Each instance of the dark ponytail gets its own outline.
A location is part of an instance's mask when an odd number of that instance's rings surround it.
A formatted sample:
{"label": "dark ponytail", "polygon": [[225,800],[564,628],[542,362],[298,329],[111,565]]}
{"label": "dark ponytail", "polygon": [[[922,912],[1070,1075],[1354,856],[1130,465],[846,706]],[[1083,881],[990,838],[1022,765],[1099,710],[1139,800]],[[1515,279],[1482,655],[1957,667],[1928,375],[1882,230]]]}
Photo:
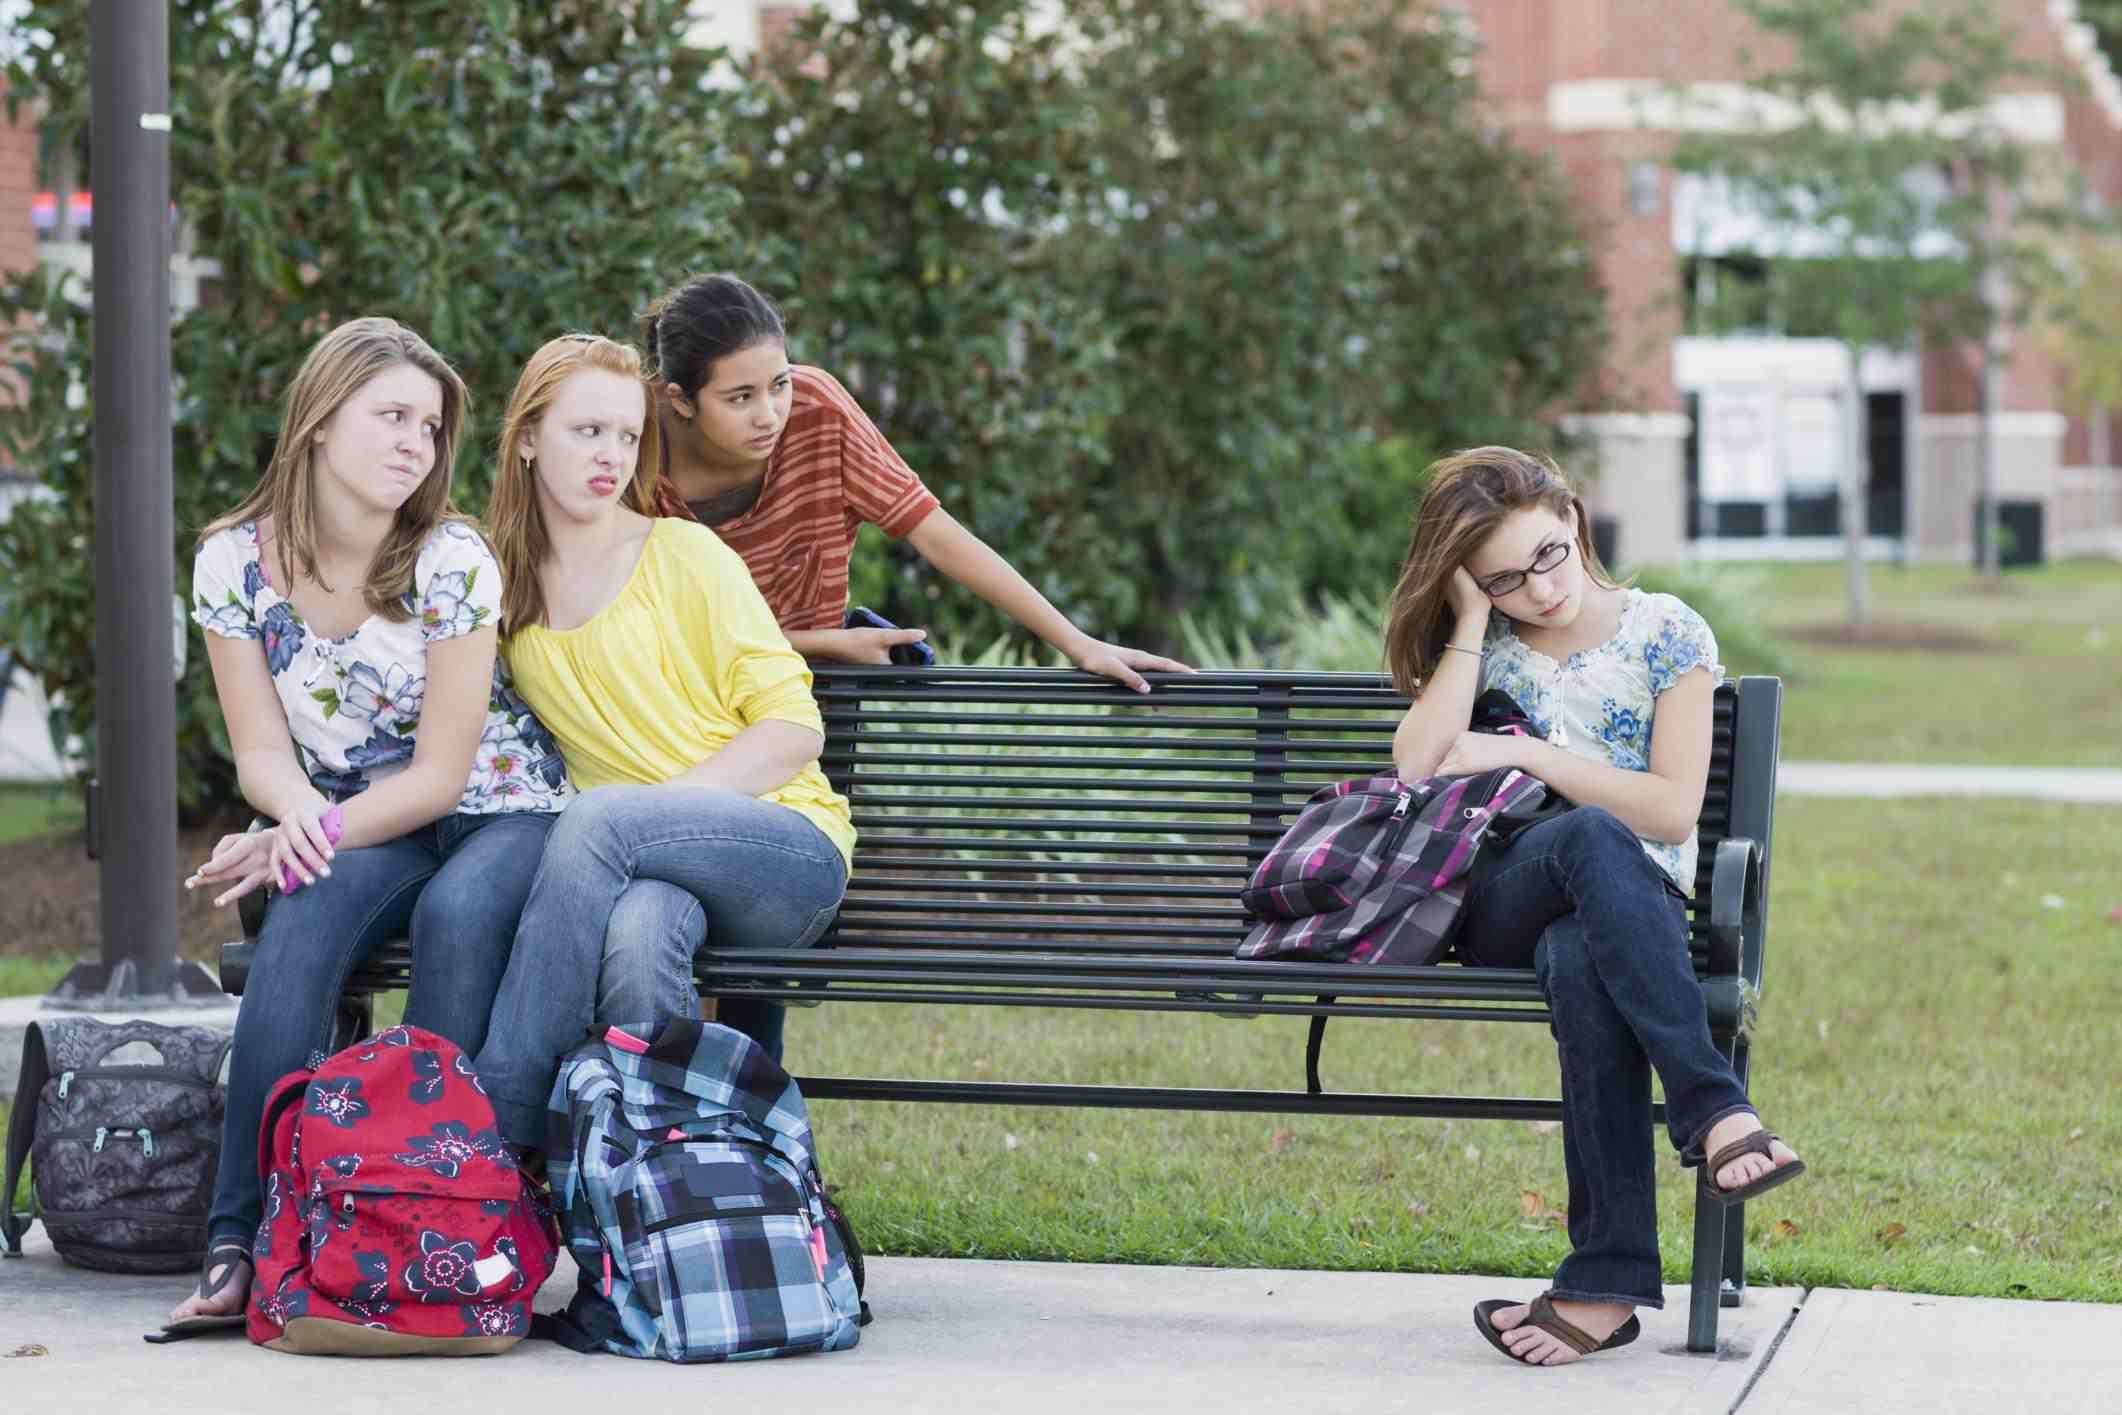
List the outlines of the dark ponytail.
{"label": "dark ponytail", "polygon": [[642,314],[642,340],[658,384],[675,383],[689,398],[710,380],[717,360],[764,342],[786,340],[783,322],[771,302],[745,281],[728,273],[692,277],[651,304]]}

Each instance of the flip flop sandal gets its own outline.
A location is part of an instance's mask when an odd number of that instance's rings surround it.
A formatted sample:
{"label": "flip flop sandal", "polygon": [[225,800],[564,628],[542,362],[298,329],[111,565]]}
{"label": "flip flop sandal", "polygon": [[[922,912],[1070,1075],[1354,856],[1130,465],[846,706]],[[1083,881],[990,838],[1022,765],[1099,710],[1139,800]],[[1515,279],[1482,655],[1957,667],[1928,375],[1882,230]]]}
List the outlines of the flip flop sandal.
{"label": "flip flop sandal", "polygon": [[1741,1203],[1802,1175],[1806,1168],[1805,1163],[1797,1158],[1738,1188],[1727,1189],[1715,1183],[1715,1175],[1723,1167],[1749,1154],[1757,1154],[1775,1163],[1771,1146],[1781,1138],[1763,1128],[1727,1145],[1707,1159],[1701,1170],[1700,1186],[1706,1196],[1722,1205]]}
{"label": "flip flop sandal", "polygon": [[[234,1242],[224,1242],[209,1249],[203,1262],[197,1296],[212,1298],[224,1289],[232,1279],[238,1265],[255,1269],[249,1250]],[[144,1334],[144,1340],[153,1344],[163,1344],[193,1338],[208,1332],[243,1326],[247,1321],[246,1313],[240,1309],[233,1313],[217,1315],[201,1315],[169,1322],[158,1330]],[[216,1268],[221,1269],[219,1277],[213,1276]]]}
{"label": "flip flop sandal", "polygon": [[[1582,1356],[1613,1349],[1630,1344],[1640,1335],[1640,1320],[1632,1314],[1602,1342],[1563,1318],[1554,1310],[1549,1293],[1542,1293],[1529,1303],[1528,1314],[1520,1326],[1530,1326],[1554,1336]],[[1537,1364],[1516,1353],[1502,1339],[1502,1335],[1492,1324],[1493,1315],[1500,1309],[1519,1304],[1515,1299],[1494,1299],[1475,1304],[1474,1315],[1475,1327],[1491,1345],[1514,1361],[1530,1365]]]}

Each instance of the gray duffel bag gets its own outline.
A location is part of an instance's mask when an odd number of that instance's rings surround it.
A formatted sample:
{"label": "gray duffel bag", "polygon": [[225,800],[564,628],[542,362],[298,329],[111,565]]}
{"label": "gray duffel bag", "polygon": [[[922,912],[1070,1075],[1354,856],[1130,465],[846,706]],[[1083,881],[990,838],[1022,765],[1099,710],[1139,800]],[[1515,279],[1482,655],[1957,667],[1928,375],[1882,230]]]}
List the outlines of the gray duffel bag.
{"label": "gray duffel bag", "polygon": [[[0,1191],[0,1230],[8,1257],[21,1256],[21,1240],[34,1218],[14,1208],[24,1158],[30,1158],[38,1213],[59,1256],[79,1266],[125,1273],[169,1273],[195,1270],[203,1258],[224,1111],[222,1068],[231,1039],[205,1027],[170,1027],[144,1021],[106,1023],[82,1017],[29,1023],[18,1089],[8,1128],[4,1191]],[[114,1054],[140,1043],[158,1056],[143,1064]]]}

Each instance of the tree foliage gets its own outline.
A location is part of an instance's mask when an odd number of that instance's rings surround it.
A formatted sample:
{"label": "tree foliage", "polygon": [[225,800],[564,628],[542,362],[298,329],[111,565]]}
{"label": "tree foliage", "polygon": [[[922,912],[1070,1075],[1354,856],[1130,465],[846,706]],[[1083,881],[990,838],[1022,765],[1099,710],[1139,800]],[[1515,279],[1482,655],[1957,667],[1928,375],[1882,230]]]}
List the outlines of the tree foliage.
{"label": "tree foliage", "polygon": [[[334,320],[366,312],[404,318],[467,372],[479,423],[457,470],[460,503],[483,506],[495,419],[509,383],[535,344],[570,327],[629,333],[635,309],[689,270],[738,269],[785,306],[794,357],[833,369],[948,506],[1089,629],[1140,643],[1175,642],[1181,616],[1257,630],[1298,594],[1382,595],[1404,545],[1415,479],[1430,450],[1497,438],[1544,443],[1603,340],[1601,293],[1560,179],[1490,130],[1457,39],[1380,0],[1243,22],[1215,1],[868,0],[844,20],[817,13],[748,75],[708,84],[711,56],[686,48],[682,0],[401,0],[395,4],[172,0],[173,195],[200,253],[220,263],[215,297],[174,326],[178,589],[188,588],[192,534],[253,482],[277,427],[278,396],[309,343]],[[82,734],[94,715],[88,292],[32,273],[0,293],[26,394],[0,410],[0,439],[58,495],[0,527],[0,559],[17,591],[0,610],[0,638],[34,664]],[[42,100],[49,142],[76,141],[87,116],[85,7],[37,0],[8,80],[12,98]],[[858,552],[855,593],[897,618],[958,633],[1001,628],[992,614],[908,555]],[[225,797],[233,781],[202,655],[179,690],[185,800]]]}
{"label": "tree foliage", "polygon": [[[1172,643],[1180,614],[1255,622],[1299,592],[1380,595],[1404,547],[1413,485],[1404,458],[1369,456],[1367,443],[1393,436],[1429,449],[1492,439],[1550,440],[1540,422],[1587,372],[1605,331],[1584,240],[1556,176],[1488,131],[1456,37],[1407,20],[1405,5],[1368,2],[1244,21],[1203,0],[1083,0],[1058,30],[1026,22],[1052,8],[992,0],[962,6],[872,2],[845,24],[817,18],[761,95],[776,160],[751,168],[745,198],[793,247],[800,357],[841,367],[901,450],[951,507],[1082,622],[1133,641]],[[948,590],[942,609],[961,623],[980,612]]]}
{"label": "tree foliage", "polygon": [[[2035,72],[2017,53],[2011,28],[1985,0],[1938,0],[1922,6],[1884,6],[1877,0],[1732,0],[1734,7],[1787,50],[1788,60],[1773,67],[1747,61],[1747,95],[1678,145],[1676,166],[1718,182],[1756,221],[1755,243],[1744,254],[1766,260],[1774,298],[1796,322],[1841,341],[1854,361],[1869,346],[1906,348],[1925,335],[1946,339],[1985,335],[2003,318],[1999,288],[2014,286],[2041,250],[2027,235],[2036,174],[2027,149],[1996,121],[1990,103],[2014,81]],[[1865,574],[1861,552],[1863,467],[1843,469],[1851,621],[1866,618]],[[1846,455],[1857,457],[1864,440],[1845,437]],[[1850,417],[1862,418],[1862,399],[1850,394]]]}
{"label": "tree foliage", "polygon": [[[251,486],[268,458],[286,382],[321,330],[356,314],[388,314],[419,330],[466,374],[476,420],[456,468],[459,503],[483,506],[500,405],[535,345],[565,328],[617,329],[677,268],[747,261],[724,171],[724,96],[700,86],[711,56],[685,46],[682,0],[645,0],[623,7],[582,0],[260,5],[251,0],[175,0],[171,10],[172,196],[200,254],[220,265],[211,298],[173,325],[176,588],[187,596],[195,533]],[[33,271],[0,293],[25,394],[0,411],[0,436],[16,465],[32,468],[56,497],[20,506],[0,528],[0,558],[14,591],[0,607],[0,633],[64,700],[65,728],[94,741],[90,327],[86,289]],[[32,6],[23,26],[50,39],[28,47],[7,75],[11,99],[44,99],[47,142],[77,142],[88,118],[86,6],[52,0]],[[193,808],[232,791],[232,770],[204,656],[195,653],[179,691],[182,798]]]}

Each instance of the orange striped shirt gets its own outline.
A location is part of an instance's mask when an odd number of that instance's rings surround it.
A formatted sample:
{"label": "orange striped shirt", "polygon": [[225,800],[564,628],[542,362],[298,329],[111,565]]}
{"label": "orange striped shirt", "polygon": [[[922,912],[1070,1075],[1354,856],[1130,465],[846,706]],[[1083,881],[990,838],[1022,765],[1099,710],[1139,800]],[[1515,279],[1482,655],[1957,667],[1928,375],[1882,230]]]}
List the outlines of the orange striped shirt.
{"label": "orange striped shirt", "polygon": [[[895,539],[910,533],[939,503],[834,376],[813,366],[791,365],[793,399],[785,428],[768,462],[759,497],[750,510],[711,529],[740,556],[784,632],[841,628],[847,606],[850,556],[860,524],[871,522]],[[690,515],[666,476],[658,489],[658,509],[662,514]]]}

